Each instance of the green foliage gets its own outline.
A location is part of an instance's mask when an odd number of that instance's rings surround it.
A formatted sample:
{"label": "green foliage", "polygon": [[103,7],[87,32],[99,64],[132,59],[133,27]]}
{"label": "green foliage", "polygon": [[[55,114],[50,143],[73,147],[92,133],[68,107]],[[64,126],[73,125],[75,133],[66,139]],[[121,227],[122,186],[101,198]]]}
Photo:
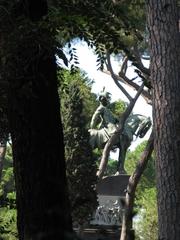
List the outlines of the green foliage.
{"label": "green foliage", "polygon": [[[77,37],[87,42],[88,46],[95,47],[95,52],[97,56],[97,64],[98,68],[102,68],[106,57],[106,48],[111,52],[116,54],[123,50],[128,54],[131,55],[131,51],[132,47],[140,45],[143,40],[143,36],[145,29],[145,20],[144,1],[140,0],[132,1],[118,1],[114,2],[110,0],[102,1],[86,1],[82,0],[76,1],[63,1],[50,4],[50,10],[48,18],[50,23],[51,28],[55,28],[57,33],[56,37],[62,46],[66,43]],[[71,48],[71,58],[73,58],[73,52]]]}
{"label": "green foliage", "polygon": [[5,240],[14,240],[18,239],[17,235],[16,216],[16,197],[14,179],[13,168],[13,164],[11,147],[9,145],[7,148],[4,165],[3,171],[2,180],[0,184],[0,239]]}
{"label": "green foliage", "polygon": [[10,200],[10,195],[8,194],[14,194],[15,188],[14,177],[13,168],[13,164],[11,148],[12,147],[8,146],[6,151],[5,162],[4,162],[2,178],[0,185],[0,202],[1,202],[6,205],[6,204],[10,204],[11,201],[13,205],[15,201],[15,197],[14,196],[14,201]]}
{"label": "green foliage", "polygon": [[110,108],[113,113],[118,117],[116,118],[120,118],[121,116],[125,111],[127,107],[127,103],[121,100],[117,100],[117,101],[110,104]]}
{"label": "green foliage", "polygon": [[117,171],[117,167],[118,163],[116,160],[109,159],[111,160],[108,160],[107,169],[106,167],[105,175],[108,176],[114,175]]}
{"label": "green foliage", "polygon": [[[132,1],[115,1],[110,0],[102,1],[86,1],[82,0],[74,1],[48,1],[49,10],[48,15],[43,17],[40,21],[31,21],[21,13],[23,7],[21,1],[11,0],[13,1],[2,1],[0,11],[0,22],[5,24],[0,24],[1,32],[3,39],[0,54],[3,64],[4,75],[9,78],[12,76],[19,78],[26,75],[26,72],[32,60],[36,60],[40,57],[44,57],[44,51],[48,52],[50,57],[55,54],[63,61],[67,67],[73,59],[72,71],[78,63],[78,58],[71,44],[72,39],[78,38],[87,42],[90,47],[95,47],[95,51],[97,56],[97,66],[102,69],[106,56],[106,48],[109,52],[117,54],[123,51],[133,60],[132,50],[134,46],[142,45],[145,28],[145,20],[144,1],[140,0]],[[68,60],[63,48],[69,42],[69,48],[70,60]],[[27,96],[29,88],[23,90]]]}
{"label": "green foliage", "polygon": [[137,221],[135,225],[136,231],[137,239],[156,240],[157,240],[158,232],[158,226],[157,213],[157,209],[156,198],[157,198],[156,194],[156,189],[155,187],[153,188],[149,188],[144,190],[144,193],[139,202],[142,205],[142,209],[138,212],[140,212],[139,216],[139,220]]}
{"label": "green foliage", "polygon": [[[87,125],[89,125],[91,117],[98,104],[96,100],[97,96],[91,92],[91,87],[93,83],[93,81],[88,78],[84,72],[78,71],[72,75],[70,71],[66,70],[62,70],[58,72],[58,77],[60,84],[59,93],[61,100],[61,105],[62,111],[64,111],[63,107],[65,106],[66,98],[63,96],[69,97],[70,92],[69,91],[69,85],[73,83],[78,85],[79,87],[79,92],[80,96],[83,100],[83,105],[82,112],[86,117],[86,124],[85,122],[87,129],[89,126]],[[63,114],[62,117],[63,119]],[[62,95],[62,99],[61,97]]]}
{"label": "green foliage", "polygon": [[15,209],[11,209],[8,207],[2,207],[4,208],[0,208],[0,239],[3,240],[16,240],[18,239],[16,223],[16,214],[17,214]]}
{"label": "green foliage", "polygon": [[82,76],[76,74],[74,75],[69,75],[65,72],[64,84],[62,84],[60,92],[62,101],[61,102],[61,109],[63,125],[64,134],[65,152],[66,163],[67,169],[67,177],[68,181],[70,198],[72,209],[72,213],[73,221],[80,224],[84,223],[90,219],[94,210],[97,205],[96,192],[95,193],[96,175],[96,162],[91,148],[89,144],[89,135],[88,130],[86,127],[89,120],[89,116],[88,109],[84,109],[85,104],[87,100],[86,98],[90,95],[90,90],[82,81]]}

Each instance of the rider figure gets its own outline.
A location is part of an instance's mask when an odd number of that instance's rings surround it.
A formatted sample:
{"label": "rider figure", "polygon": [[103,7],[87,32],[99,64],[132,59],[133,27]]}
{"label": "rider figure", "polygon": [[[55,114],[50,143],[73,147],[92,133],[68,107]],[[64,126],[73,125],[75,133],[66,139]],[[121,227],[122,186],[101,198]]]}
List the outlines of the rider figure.
{"label": "rider figure", "polygon": [[103,91],[102,93],[101,91],[99,98],[100,104],[98,108],[96,110],[92,117],[91,124],[90,122],[90,127],[91,129],[89,130],[91,138],[90,139],[90,143],[93,149],[97,147],[99,148],[103,148],[105,144],[116,130],[117,128],[118,120],[113,114],[107,107],[109,103],[110,97],[110,93]]}

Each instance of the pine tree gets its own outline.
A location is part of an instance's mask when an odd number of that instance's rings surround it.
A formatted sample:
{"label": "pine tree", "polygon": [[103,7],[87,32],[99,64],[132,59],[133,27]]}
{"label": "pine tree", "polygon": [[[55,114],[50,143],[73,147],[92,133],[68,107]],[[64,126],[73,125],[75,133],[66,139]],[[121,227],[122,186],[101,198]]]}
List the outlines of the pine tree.
{"label": "pine tree", "polygon": [[180,170],[180,146],[179,148],[180,140],[180,94],[179,96],[180,88],[180,70],[179,65],[180,59],[179,24],[179,9],[176,1],[174,0],[167,2],[163,0],[156,1],[152,0],[147,1],[148,22],[150,38],[151,62],[151,75],[153,112],[154,130],[154,142],[156,161],[157,196],[158,202],[158,214],[159,240],[167,240],[171,239],[176,240],[180,239],[180,221],[180,188],[179,184],[180,180],[179,174]]}
{"label": "pine tree", "polygon": [[87,221],[91,216],[94,210],[97,205],[95,188],[96,178],[96,165],[95,160],[93,156],[92,150],[89,144],[89,135],[86,127],[87,120],[86,116],[83,112],[83,99],[80,93],[77,83],[74,82],[67,86],[66,91],[63,98],[63,119],[64,133],[65,151],[65,155],[67,167],[67,175],[69,186],[69,190],[70,198],[72,209],[72,216],[74,221],[80,225]]}

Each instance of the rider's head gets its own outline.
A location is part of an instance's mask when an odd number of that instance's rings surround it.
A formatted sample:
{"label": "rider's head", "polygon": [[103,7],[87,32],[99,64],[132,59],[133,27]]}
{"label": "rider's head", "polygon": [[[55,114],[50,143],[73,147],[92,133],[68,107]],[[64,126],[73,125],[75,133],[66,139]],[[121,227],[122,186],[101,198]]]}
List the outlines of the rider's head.
{"label": "rider's head", "polygon": [[104,106],[108,105],[108,103],[110,102],[111,96],[110,98],[110,93],[105,91],[104,92],[104,88],[103,90],[99,95],[99,100]]}

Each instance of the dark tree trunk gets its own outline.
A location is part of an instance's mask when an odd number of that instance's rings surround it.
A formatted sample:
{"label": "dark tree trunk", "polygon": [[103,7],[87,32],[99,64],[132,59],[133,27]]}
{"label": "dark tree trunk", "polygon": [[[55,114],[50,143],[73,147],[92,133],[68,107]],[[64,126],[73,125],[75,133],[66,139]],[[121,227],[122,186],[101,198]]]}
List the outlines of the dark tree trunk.
{"label": "dark tree trunk", "polygon": [[[3,79],[2,72],[3,66],[1,57],[2,55],[0,50],[0,70],[1,68],[0,75],[0,183],[2,179],[2,177],[3,167],[5,159],[6,152],[7,146],[8,137],[9,133],[7,115],[7,87],[8,89],[7,82]],[[0,44],[2,47],[2,35],[1,33]]]}
{"label": "dark tree trunk", "polygon": [[155,140],[154,144],[157,162],[156,161],[158,197],[159,233],[159,240],[180,240],[180,71],[179,65],[180,59],[180,50],[179,43],[180,41],[178,29],[178,14],[177,1],[173,0],[169,1],[165,0],[147,0],[148,14],[148,20],[150,35],[151,55],[152,59],[151,66],[151,73],[153,96],[153,112],[155,136]]}
{"label": "dark tree trunk", "polygon": [[[57,87],[57,81],[56,64],[54,54],[52,54],[39,43],[37,45],[39,49],[33,59],[31,59],[23,77],[10,80],[9,105],[9,122],[12,139],[15,177],[17,196],[18,225],[19,237],[20,240],[59,239],[69,239],[65,235],[72,232],[72,227],[66,187],[63,135],[60,117],[60,108]],[[46,1],[41,0],[37,1],[23,1],[22,14],[36,23],[41,17],[47,13],[47,8]],[[23,54],[26,54],[26,49],[23,45]]]}

